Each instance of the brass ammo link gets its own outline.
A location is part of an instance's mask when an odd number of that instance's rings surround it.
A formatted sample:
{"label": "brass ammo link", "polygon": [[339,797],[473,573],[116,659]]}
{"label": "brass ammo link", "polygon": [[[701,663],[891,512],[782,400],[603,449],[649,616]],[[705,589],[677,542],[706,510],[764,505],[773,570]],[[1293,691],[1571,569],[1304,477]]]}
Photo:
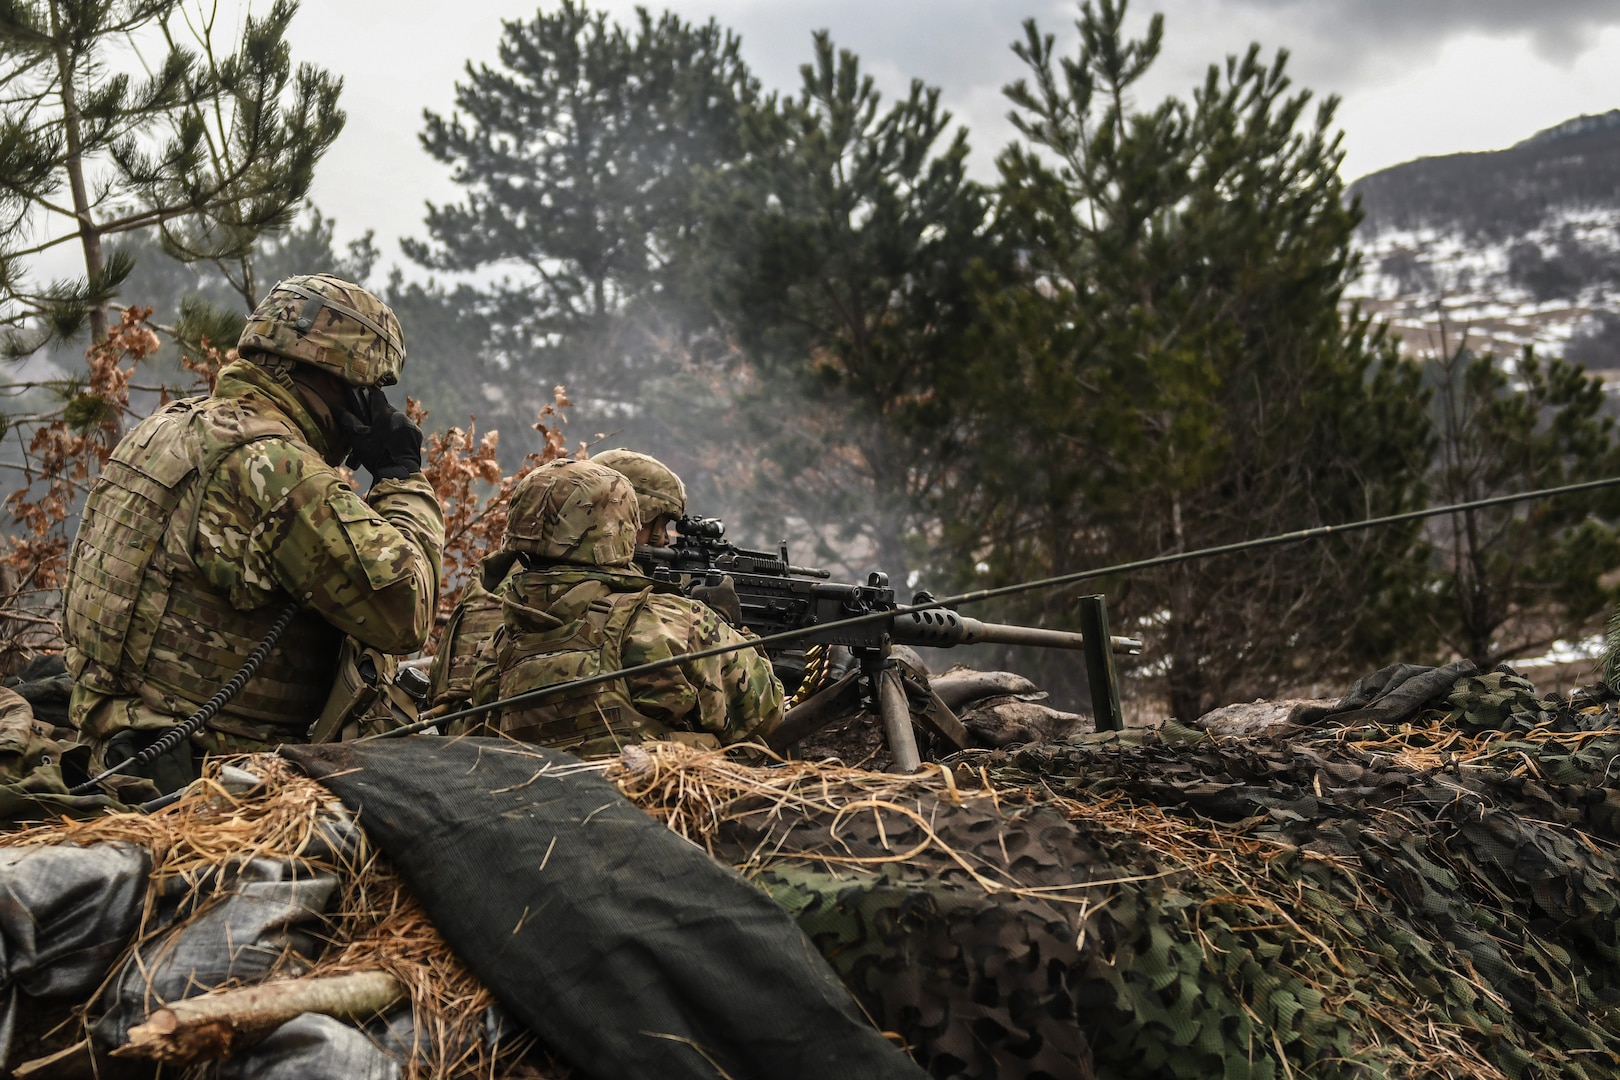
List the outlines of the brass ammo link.
{"label": "brass ammo link", "polygon": [[805,650],[805,672],[797,689],[791,699],[785,703],[784,710],[793,708],[821,689],[829,667],[829,663],[826,646],[814,643]]}

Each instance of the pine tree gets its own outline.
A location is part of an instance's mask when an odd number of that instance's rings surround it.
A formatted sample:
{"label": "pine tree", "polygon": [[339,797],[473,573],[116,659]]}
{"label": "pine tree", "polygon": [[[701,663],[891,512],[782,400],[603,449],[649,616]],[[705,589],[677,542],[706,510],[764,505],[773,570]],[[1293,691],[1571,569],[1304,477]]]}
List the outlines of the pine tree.
{"label": "pine tree", "polygon": [[[1417,372],[1358,313],[1340,314],[1344,286],[1356,273],[1351,240],[1359,212],[1344,200],[1331,98],[1308,117],[1310,94],[1291,92],[1283,54],[1265,64],[1257,47],[1212,68],[1191,97],[1139,111],[1131,99],[1162,44],[1161,16],[1135,41],[1124,35],[1125,3],[1082,3],[1078,56],[1061,58],[1031,20],[1017,49],[1030,75],[1007,89],[1022,138],[1001,156],[1001,233],[1024,258],[1022,278],[989,283],[980,361],[955,375],[965,454],[945,491],[946,548],[963,582],[988,583],[1222,543],[1413,506],[1428,439]],[[1328,543],[1176,567],[1110,584],[1111,602],[1124,625],[1144,630],[1168,682],[1172,712],[1189,720],[1216,703],[1352,668],[1408,639],[1421,565],[1412,555],[1416,530],[1394,530]],[[1072,623],[1065,595],[1027,616]]]}
{"label": "pine tree", "polygon": [[[1530,655],[1560,639],[1578,639],[1593,631],[1620,596],[1610,577],[1620,566],[1620,499],[1608,491],[1468,512],[1433,521],[1428,532],[1434,549],[1429,618],[1442,644],[1486,670],[1505,660]],[[1512,365],[1468,349],[1465,343],[1424,365],[1434,389],[1432,412],[1438,443],[1429,481],[1435,502],[1445,505],[1620,474],[1620,444],[1614,419],[1606,414],[1603,384],[1578,365],[1558,358],[1543,360],[1528,348]]]}
{"label": "pine tree", "polygon": [[285,227],[261,233],[250,251],[221,265],[220,260],[177,260],[156,232],[128,232],[110,247],[113,254],[130,258],[135,267],[121,288],[154,310],[149,323],[172,340],[145,363],[158,367],[162,379],[179,372],[179,355],[201,353],[205,343],[227,349],[238,339],[252,308],[241,288],[245,272],[256,282],[272,283],[290,275],[326,271],[352,281],[366,282],[381,256],[370,229],[341,248],[335,243],[336,222],[307,201],[300,215]]}
{"label": "pine tree", "polygon": [[[876,548],[875,562],[903,585],[915,566],[928,524],[917,517],[938,463],[943,414],[935,390],[960,358],[961,335],[976,315],[977,301],[968,274],[976,264],[1002,257],[981,232],[989,213],[988,193],[967,177],[968,136],[940,105],[938,90],[913,80],[907,95],[887,107],[857,58],[821,32],[814,36],[815,60],[801,67],[802,88],[797,98],[766,102],[747,117],[743,162],[712,177],[704,239],[705,266],[722,323],[761,378],[771,431],[755,430],[750,456],[765,455],[773,465],[767,475],[779,519],[794,517],[863,537]],[[763,491],[756,491],[755,511],[771,509]]]}
{"label": "pine tree", "polygon": [[[235,53],[216,55],[211,11],[188,12],[184,0],[0,0],[0,185],[7,193],[4,224],[9,240],[0,263],[0,314],[9,329],[5,351],[18,356],[77,333],[88,320],[94,341],[106,337],[106,306],[132,268],[128,256],[108,252],[107,239],[138,230],[160,228],[171,254],[187,259],[243,260],[260,232],[287,223],[310,187],[315,165],[341,129],[340,81],[307,64],[293,70],[284,33],[298,6],[291,0],[277,0],[263,19],[249,18]],[[24,270],[25,259],[77,239],[86,273],[78,279],[34,285]],[[141,77],[114,69],[113,50],[129,42],[159,45]],[[257,291],[246,268],[239,284],[249,298]],[[28,228],[45,238],[34,243],[18,242]],[[200,54],[181,43],[187,36],[200,45]]]}
{"label": "pine tree", "polygon": [[588,386],[606,411],[636,400],[641,382],[666,349],[659,335],[685,336],[692,274],[679,263],[696,220],[691,197],[700,173],[736,157],[739,110],[759,92],[740,55],[740,41],[713,22],[695,26],[666,13],[656,20],[641,9],[631,30],[574,1],[503,26],[498,66],[469,67],[457,90],[455,115],[428,114],[422,144],[466,190],[465,202],[428,208],[429,242],[406,242],[406,252],[429,268],[452,271],[507,270],[501,283],[478,290],[480,313],[491,326],[490,352],[545,401],[556,382]]}

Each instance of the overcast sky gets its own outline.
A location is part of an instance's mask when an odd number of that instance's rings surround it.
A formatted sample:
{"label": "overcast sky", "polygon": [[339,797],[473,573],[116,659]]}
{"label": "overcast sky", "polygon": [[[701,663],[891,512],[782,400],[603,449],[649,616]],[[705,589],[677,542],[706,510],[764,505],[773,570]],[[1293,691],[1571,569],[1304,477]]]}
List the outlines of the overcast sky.
{"label": "overcast sky", "polygon": [[[1257,41],[1268,51],[1288,47],[1296,85],[1343,97],[1339,120],[1346,133],[1346,179],[1422,155],[1503,147],[1566,118],[1620,107],[1620,0],[1136,0],[1130,11],[1139,27],[1155,9],[1166,15],[1165,49],[1142,98],[1188,93],[1209,63]],[[402,262],[397,237],[422,234],[423,203],[457,198],[447,170],[422,153],[417,138],[424,108],[447,112],[466,61],[493,61],[502,19],[533,17],[535,0],[305,0],[292,30],[295,55],[343,75],[347,128],[319,170],[313,198],[336,221],[342,239],[375,228],[387,263]],[[994,154],[1011,136],[1000,87],[1022,72],[1009,46],[1030,16],[1072,50],[1075,3],[1055,0],[673,0],[668,6],[695,22],[712,16],[742,35],[744,56],[768,87],[794,90],[815,29],[827,28],[841,47],[852,48],[891,98],[915,76],[939,86],[950,110],[969,127],[977,174],[989,177]],[[597,0],[622,20],[633,18],[634,0]],[[233,1],[246,11],[248,0],[219,0],[226,25]]]}

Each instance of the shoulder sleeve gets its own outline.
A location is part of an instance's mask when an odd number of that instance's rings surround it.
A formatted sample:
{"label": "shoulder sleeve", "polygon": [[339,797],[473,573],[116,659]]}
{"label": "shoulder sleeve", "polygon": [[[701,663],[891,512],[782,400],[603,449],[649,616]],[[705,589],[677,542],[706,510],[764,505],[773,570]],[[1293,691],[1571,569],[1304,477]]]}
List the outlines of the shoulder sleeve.
{"label": "shoulder sleeve", "polygon": [[318,612],[333,626],[384,652],[401,653],[418,650],[431,632],[443,538],[442,515],[425,482],[399,481],[379,508],[368,504],[329,465],[285,439],[268,439],[240,448],[223,460],[206,488],[194,552],[205,576],[241,607],[263,605],[278,588]]}
{"label": "shoulder sleeve", "polygon": [[783,690],[765,656],[745,636],[730,627],[713,610],[700,603],[679,597],[656,595],[650,598],[643,614],[633,625],[623,659],[627,665],[697,652],[722,645],[736,645],[737,649],[717,656],[685,661],[668,671],[654,674],[632,686],[632,697],[639,709],[676,727],[716,734],[725,744],[760,737],[781,721]]}

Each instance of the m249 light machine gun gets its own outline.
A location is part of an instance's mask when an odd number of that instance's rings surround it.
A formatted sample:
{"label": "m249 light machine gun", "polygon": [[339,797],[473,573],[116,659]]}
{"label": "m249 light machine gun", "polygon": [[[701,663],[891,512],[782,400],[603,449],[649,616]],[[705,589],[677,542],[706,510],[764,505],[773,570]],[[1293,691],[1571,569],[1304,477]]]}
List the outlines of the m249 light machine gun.
{"label": "m249 light machine gun", "polygon": [[[893,611],[899,606],[886,574],[871,573],[865,584],[834,582],[827,570],[792,565],[784,541],[775,552],[742,549],[725,540],[723,522],[712,518],[683,517],[676,523],[680,538],[669,548],[637,546],[637,560],[658,580],[675,581],[689,591],[696,585],[718,585],[729,576],[738,598],[742,624],[761,636],[807,628],[804,653],[771,655],[793,700],[785,719],[768,740],[774,750],[783,750],[859,707],[879,715],[897,771],[913,772],[921,765],[912,723],[913,714],[951,749],[965,749],[968,735],[958,719],[925,682],[905,673],[890,656],[894,645],[942,647],[979,643],[1027,645],[1085,651],[1099,728],[1119,727],[1118,696],[1112,654],[1141,652],[1140,640],[1109,636],[1102,597],[1086,597],[1081,610],[1086,633],[982,622],[945,608],[900,613],[854,625],[834,625],[851,617]],[[847,648],[854,662],[841,674],[827,664],[832,645]],[[913,604],[931,602],[928,594],[918,594]]]}

